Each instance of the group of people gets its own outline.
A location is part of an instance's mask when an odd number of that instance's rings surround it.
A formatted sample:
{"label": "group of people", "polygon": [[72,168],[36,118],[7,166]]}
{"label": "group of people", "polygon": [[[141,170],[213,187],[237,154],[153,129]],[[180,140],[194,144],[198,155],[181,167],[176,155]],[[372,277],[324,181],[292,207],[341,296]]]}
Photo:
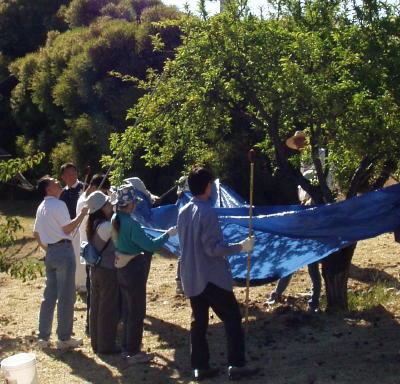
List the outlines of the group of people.
{"label": "group of people", "polygon": [[[209,170],[199,167],[192,170],[188,177],[188,185],[193,197],[179,212],[177,226],[169,229],[157,238],[150,238],[132,215],[140,198],[133,183],[125,184],[118,188],[113,199],[108,192],[109,184],[103,175],[94,175],[87,189],[77,178],[76,166],[66,163],[61,170],[61,177],[67,185],[63,190],[58,180],[46,175],[39,180],[37,188],[43,199],[37,210],[33,234],[41,247],[45,250],[46,284],[40,309],[38,345],[43,348],[49,346],[54,311],[56,304],[58,309],[57,348],[63,349],[80,347],[82,339],[72,337],[75,296],[75,274],[78,261],[73,247],[74,237],[78,232],[81,240],[87,240],[97,251],[101,262],[88,268],[90,283],[87,288],[90,299],[89,330],[93,352],[101,354],[120,353],[127,364],[148,363],[154,357],[142,350],[143,325],[146,312],[146,286],[151,264],[152,254],[164,245],[169,238],[178,234],[181,251],[179,274],[184,294],[189,298],[192,311],[192,318],[190,330],[191,364],[195,381],[218,375],[219,371],[209,365],[209,353],[206,335],[211,307],[223,322],[226,330],[228,349],[228,374],[230,379],[237,379],[255,374],[257,369],[245,366],[245,343],[240,310],[232,289],[232,278],[227,258],[231,255],[252,250],[255,238],[249,237],[238,243],[228,245],[224,240],[217,216],[210,203],[213,176]],[[117,346],[117,329],[120,320],[123,324],[121,346]]]}

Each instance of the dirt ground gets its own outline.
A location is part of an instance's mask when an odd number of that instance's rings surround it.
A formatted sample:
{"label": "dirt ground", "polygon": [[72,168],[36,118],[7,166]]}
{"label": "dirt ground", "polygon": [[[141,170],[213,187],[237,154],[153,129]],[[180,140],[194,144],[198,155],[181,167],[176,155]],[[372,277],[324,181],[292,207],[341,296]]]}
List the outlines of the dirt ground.
{"label": "dirt ground", "polygon": [[[400,295],[399,291],[400,257],[400,245],[394,243],[392,234],[385,235],[359,243],[353,261],[349,289],[351,312],[341,316],[322,314],[310,315],[305,312],[310,282],[306,270],[299,271],[295,276],[287,292],[286,302],[265,308],[263,304],[274,284],[251,288],[250,294],[251,304],[249,330],[246,338],[248,362],[262,368],[260,374],[248,382],[277,384],[290,383],[368,383],[400,383]],[[36,354],[39,382],[51,384],[76,383],[188,383],[192,382],[189,361],[189,340],[190,308],[187,300],[175,294],[176,259],[156,255],[153,259],[148,286],[148,301],[144,340],[144,348],[156,355],[155,362],[147,366],[124,367],[119,356],[100,357],[91,352],[90,341],[84,334],[85,316],[85,303],[78,298],[75,308],[75,335],[84,338],[84,346],[74,351],[60,352],[53,348],[42,351],[35,347],[38,311],[44,287],[44,278],[26,282],[14,279],[5,274],[0,274],[0,290],[2,298],[0,308],[0,359],[22,351],[31,351]],[[210,313],[209,341],[212,363],[223,371],[219,377],[205,382],[228,382],[224,372],[226,361],[226,346],[223,326],[214,314]],[[42,258],[27,230],[16,247],[9,251],[20,255],[29,254]],[[244,303],[244,287],[234,289],[240,303]],[[23,220],[26,227],[32,224],[29,217]]]}

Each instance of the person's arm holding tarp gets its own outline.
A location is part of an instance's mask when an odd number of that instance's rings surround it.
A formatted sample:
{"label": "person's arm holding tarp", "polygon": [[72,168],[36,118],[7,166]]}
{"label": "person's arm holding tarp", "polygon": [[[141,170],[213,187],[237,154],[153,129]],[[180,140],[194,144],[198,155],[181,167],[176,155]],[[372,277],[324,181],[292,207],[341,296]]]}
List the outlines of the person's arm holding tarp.
{"label": "person's arm holding tarp", "polygon": [[147,251],[152,253],[161,248],[166,241],[170,236],[174,236],[176,233],[176,227],[172,227],[168,229],[165,233],[160,236],[156,238],[150,238],[145,232],[139,223],[133,220],[132,219],[131,226],[131,231],[130,235],[131,241],[143,250]]}

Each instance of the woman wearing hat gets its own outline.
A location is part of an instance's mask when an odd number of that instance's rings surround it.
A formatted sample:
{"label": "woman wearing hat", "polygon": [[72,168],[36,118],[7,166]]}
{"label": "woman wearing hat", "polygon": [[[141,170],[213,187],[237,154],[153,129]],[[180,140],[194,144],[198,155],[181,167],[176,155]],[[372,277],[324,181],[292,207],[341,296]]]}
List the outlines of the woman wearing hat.
{"label": "woman wearing hat", "polygon": [[149,362],[152,357],[141,350],[144,317],[146,313],[146,285],[150,267],[152,253],[161,248],[168,238],[176,234],[176,227],[171,228],[159,237],[153,239],[147,236],[141,226],[131,215],[136,206],[138,200],[134,188],[130,185],[120,187],[117,191],[117,210],[112,219],[113,231],[113,239],[117,252],[116,264],[118,280],[123,297],[124,303],[123,335],[122,342],[125,357],[128,364],[145,363]]}
{"label": "woman wearing hat", "polygon": [[120,315],[119,306],[119,289],[116,269],[114,265],[115,257],[115,248],[111,238],[111,218],[113,214],[113,208],[110,202],[110,197],[99,191],[95,191],[88,196],[86,203],[89,209],[89,214],[86,229],[87,239],[96,249],[101,255],[101,262],[96,266],[91,267],[91,295],[90,318],[89,326],[90,330],[92,348],[95,353],[108,354],[117,353],[121,350],[115,346],[116,339],[117,327]]}

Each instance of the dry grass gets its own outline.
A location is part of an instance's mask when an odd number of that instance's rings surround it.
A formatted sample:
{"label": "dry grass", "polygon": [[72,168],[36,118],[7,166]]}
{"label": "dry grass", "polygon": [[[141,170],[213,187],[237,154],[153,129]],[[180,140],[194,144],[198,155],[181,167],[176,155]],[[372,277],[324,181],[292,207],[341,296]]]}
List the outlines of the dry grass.
{"label": "dry grass", "polygon": [[[400,337],[399,320],[400,316],[399,275],[400,271],[399,248],[390,235],[384,235],[377,238],[359,243],[354,260],[356,267],[352,269],[349,285],[351,302],[355,311],[343,316],[309,315],[305,312],[309,279],[306,270],[301,270],[296,274],[287,292],[287,302],[271,308],[263,308],[263,303],[272,286],[251,288],[251,320],[247,337],[247,353],[249,361],[262,367],[264,372],[250,382],[275,384],[292,383],[399,383],[400,363]],[[0,359],[20,351],[34,351],[38,361],[37,365],[40,382],[52,384],[71,383],[191,383],[189,360],[189,335],[190,309],[187,300],[174,294],[175,260],[160,256],[154,256],[148,287],[148,307],[143,347],[157,355],[153,365],[124,368],[119,357],[100,358],[92,353],[89,339],[84,336],[85,306],[82,301],[77,301],[75,311],[76,320],[74,329],[77,336],[84,337],[84,347],[75,351],[62,353],[52,349],[44,351],[38,350],[34,344],[38,312],[44,285],[44,278],[24,283],[0,273],[0,288],[3,296],[0,311]],[[212,362],[224,369],[226,356],[224,330],[216,315],[211,315],[209,337]],[[22,254],[33,251],[33,242],[27,242],[18,252]],[[235,292],[240,302],[244,302],[244,288],[236,288]],[[228,380],[223,375],[209,382],[217,383]]]}

